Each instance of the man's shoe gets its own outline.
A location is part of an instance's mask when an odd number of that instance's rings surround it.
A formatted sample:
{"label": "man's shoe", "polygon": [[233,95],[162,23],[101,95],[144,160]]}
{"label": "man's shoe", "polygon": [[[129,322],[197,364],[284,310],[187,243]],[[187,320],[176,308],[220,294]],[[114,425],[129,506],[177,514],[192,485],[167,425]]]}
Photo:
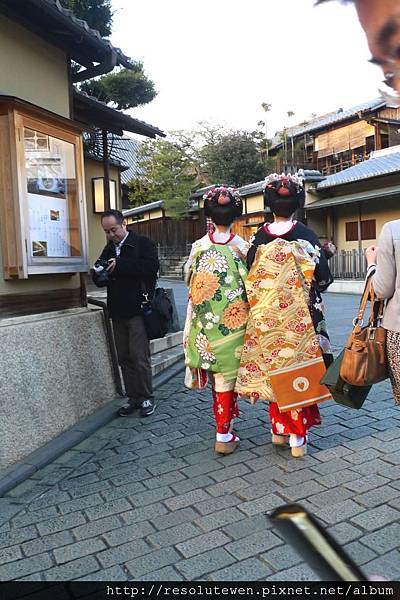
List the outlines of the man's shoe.
{"label": "man's shoe", "polygon": [[145,417],[149,416],[154,413],[156,406],[155,400],[152,398],[143,400],[141,407],[140,413],[141,417]]}
{"label": "man's shoe", "polygon": [[129,416],[138,408],[128,403],[120,408],[118,411],[118,415],[121,417],[125,417]]}

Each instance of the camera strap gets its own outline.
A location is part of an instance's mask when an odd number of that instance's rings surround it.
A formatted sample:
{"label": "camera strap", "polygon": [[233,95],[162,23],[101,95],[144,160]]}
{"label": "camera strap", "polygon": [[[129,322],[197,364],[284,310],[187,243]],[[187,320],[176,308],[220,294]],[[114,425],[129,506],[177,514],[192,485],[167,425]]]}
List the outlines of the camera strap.
{"label": "camera strap", "polygon": [[141,289],[142,293],[143,299],[141,303],[141,308],[151,305],[151,302],[149,298],[149,294],[147,290],[146,286],[143,280],[140,280]]}

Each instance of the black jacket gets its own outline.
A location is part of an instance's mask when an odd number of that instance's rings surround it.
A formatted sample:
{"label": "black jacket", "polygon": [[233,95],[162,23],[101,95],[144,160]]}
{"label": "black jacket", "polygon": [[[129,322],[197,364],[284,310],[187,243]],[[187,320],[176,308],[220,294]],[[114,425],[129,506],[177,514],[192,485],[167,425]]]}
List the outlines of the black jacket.
{"label": "black jacket", "polygon": [[151,298],[154,292],[159,264],[157,249],[154,243],[146,237],[137,235],[131,230],[121,248],[120,256],[116,257],[116,249],[113,242],[108,243],[103,250],[100,258],[107,260],[111,258],[116,258],[116,266],[110,277],[110,282],[107,287],[107,300],[108,308],[111,318],[115,320],[130,318],[141,313],[141,303],[143,299],[141,281],[143,281]]}

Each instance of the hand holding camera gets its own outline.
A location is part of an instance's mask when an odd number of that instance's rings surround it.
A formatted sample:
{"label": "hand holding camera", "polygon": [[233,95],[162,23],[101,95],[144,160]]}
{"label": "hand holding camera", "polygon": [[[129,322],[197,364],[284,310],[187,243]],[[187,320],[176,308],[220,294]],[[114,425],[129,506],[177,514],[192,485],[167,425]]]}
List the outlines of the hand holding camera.
{"label": "hand holding camera", "polygon": [[116,259],[104,260],[106,259],[98,259],[95,263],[93,267],[92,274],[92,279],[94,284],[98,287],[106,287],[110,280],[110,273],[115,269]]}

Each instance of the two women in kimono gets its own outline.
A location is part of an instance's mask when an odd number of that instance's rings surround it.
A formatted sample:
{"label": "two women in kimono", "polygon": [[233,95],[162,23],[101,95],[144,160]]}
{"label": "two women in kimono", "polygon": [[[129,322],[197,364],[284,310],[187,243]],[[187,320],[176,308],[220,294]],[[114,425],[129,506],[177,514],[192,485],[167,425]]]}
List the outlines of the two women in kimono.
{"label": "two women in kimono", "polygon": [[[304,189],[301,177],[275,174],[266,178],[264,199],[274,216],[274,223],[264,225],[256,232],[248,253],[244,240],[234,238],[227,226],[229,218],[224,221],[225,232],[221,232],[221,206],[228,210],[228,202],[221,204],[221,199],[229,197],[231,193],[216,187],[205,201],[205,214],[211,216],[216,228],[214,235],[208,235],[194,243],[188,266],[191,303],[185,329],[186,363],[192,370],[189,385],[205,386],[204,370],[211,374],[217,431],[216,451],[226,453],[234,450],[239,440],[231,431],[233,417],[238,415],[236,396],[247,397],[253,402],[259,399],[268,401],[273,444],[289,445],[293,457],[301,457],[306,453],[308,428],[321,422],[317,402],[331,398],[328,389],[318,383],[332,358],[320,294],[333,282],[328,264],[317,237],[311,230],[293,218],[294,213],[304,205]],[[235,190],[229,205],[238,209],[230,212],[230,223],[241,214],[241,203]],[[228,383],[230,401],[223,400]],[[222,263],[221,255],[234,259]],[[244,263],[246,253],[248,276]],[[228,351],[222,352],[224,344]]]}

